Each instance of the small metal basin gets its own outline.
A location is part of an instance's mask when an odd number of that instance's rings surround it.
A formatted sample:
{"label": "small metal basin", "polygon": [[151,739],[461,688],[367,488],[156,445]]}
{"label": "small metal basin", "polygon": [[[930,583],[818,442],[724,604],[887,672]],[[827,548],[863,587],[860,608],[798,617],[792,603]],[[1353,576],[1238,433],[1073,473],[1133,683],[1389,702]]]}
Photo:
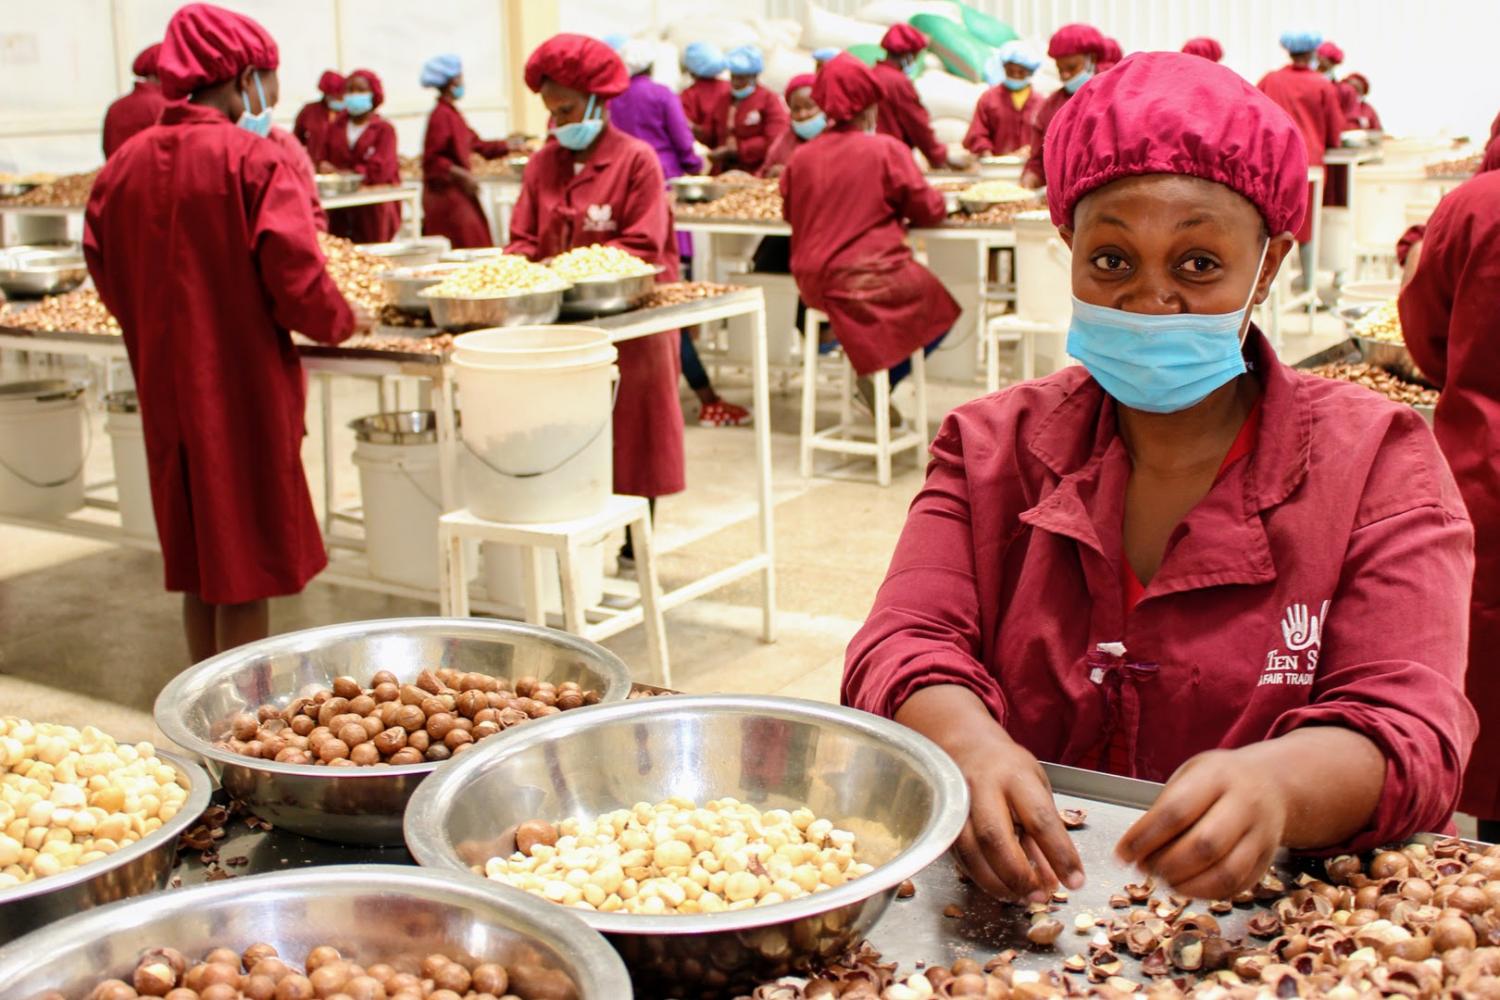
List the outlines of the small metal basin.
{"label": "small metal basin", "polygon": [[713,178],[702,176],[681,176],[672,179],[668,182],[676,200],[686,203],[703,203],[717,200],[727,193],[727,187]]}
{"label": "small metal basin", "polygon": [[585,316],[599,316],[621,313],[633,308],[635,303],[651,291],[664,268],[657,265],[652,272],[634,276],[602,276],[575,280],[572,286],[563,294],[562,309],[570,315]]}
{"label": "small metal basin", "polygon": [[59,294],[76,288],[86,280],[88,273],[81,249],[77,244],[18,246],[0,250],[0,289],[9,295],[37,296]]}
{"label": "small metal basin", "polygon": [[331,198],[351,194],[359,190],[363,183],[362,175],[355,173],[316,174],[316,185],[320,198]]}
{"label": "small metal basin", "polygon": [[429,311],[429,301],[419,296],[420,292],[436,284],[449,274],[469,265],[456,263],[429,263],[421,266],[399,267],[384,273],[381,277],[392,303],[400,310],[411,315],[426,315]]}
{"label": "small metal basin", "polygon": [[525,325],[547,325],[556,321],[562,310],[566,290],[535,291],[480,297],[449,297],[436,294],[430,288],[416,292],[416,297],[427,305],[436,326],[449,331],[461,331],[486,328]]}

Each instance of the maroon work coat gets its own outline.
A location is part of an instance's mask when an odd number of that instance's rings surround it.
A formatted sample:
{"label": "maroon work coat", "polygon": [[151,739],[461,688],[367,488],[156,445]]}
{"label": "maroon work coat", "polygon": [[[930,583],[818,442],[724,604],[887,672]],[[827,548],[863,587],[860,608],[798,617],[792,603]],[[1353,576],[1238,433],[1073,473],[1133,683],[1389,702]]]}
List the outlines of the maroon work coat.
{"label": "maroon work coat", "polygon": [[686,117],[695,129],[706,129],[712,117],[714,109],[723,97],[730,93],[731,86],[728,81],[720,78],[706,79],[695,78],[693,82],[681,92],[680,97]]}
{"label": "maroon work coat", "polygon": [[761,177],[771,176],[771,170],[775,167],[785,167],[794,152],[806,143],[789,127],[771,146],[757,173]]}
{"label": "maroon work coat", "polygon": [[1445,197],[1429,220],[1417,269],[1399,301],[1403,336],[1419,368],[1443,390],[1436,409],[1434,431],[1461,490],[1476,531],[1476,566],[1471,617],[1468,692],[1480,715],[1480,735],[1465,784],[1461,808],[1484,819],[1500,819],[1500,674],[1496,658],[1500,650],[1500,254],[1500,173],[1488,172],[1470,179]]}
{"label": "maroon work coat", "polygon": [[[509,251],[540,261],[577,247],[600,244],[618,247],[666,269],[658,280],[676,281],[679,273],[676,243],[660,163],[651,146],[606,124],[581,171],[574,173],[575,155],[554,141],[532,156],[524,172],[521,194],[513,213]],[[614,492],[655,498],[685,489],[684,425],[677,390],[680,368],[678,332],[672,331],[618,343],[620,380],[614,412]]]}
{"label": "maroon work coat", "polygon": [[277,146],[238,127],[217,110],[175,102],[163,111],[160,126],[118,151],[96,180],[85,214],[85,255],[100,296],[121,326],[140,400],[155,515],[169,590],[191,592],[211,604],[232,604],[296,592],[327,563],[300,456],[305,404],[303,373],[289,330],[332,344],[345,339],[355,327],[351,310],[326,272],[302,178]]}
{"label": "maroon work coat", "polygon": [[795,151],[780,179],[784,217],[791,226],[791,269],[804,301],[829,315],[832,328],[855,370],[862,375],[889,368],[950,329],[960,312],[958,304],[933,274],[915,260],[906,242],[905,220],[917,226],[936,225],[946,217],[943,195],[926,183],[906,147],[890,136],[865,134],[846,123],[827,130]]}
{"label": "maroon work coat", "polygon": [[[1309,725],[1337,725],[1362,733],[1382,749],[1389,764],[1374,822],[1346,847],[1361,850],[1448,824],[1476,727],[1462,688],[1473,533],[1454,482],[1429,431],[1417,413],[1355,385],[1297,373],[1280,362],[1264,337],[1253,329],[1247,349],[1264,387],[1261,424],[1251,455],[1231,466],[1174,531],[1161,565],[1129,619],[1124,619],[1121,574],[1124,494],[1131,467],[1112,401],[1079,365],[962,406],[948,415],[932,449],[933,457],[871,614],[848,648],[842,697],[846,703],[890,718],[916,689],[952,683],[972,689],[1009,734],[1041,759],[1073,766],[1097,753],[1112,721],[1122,729],[1133,776],[1162,782],[1190,757],[1211,749],[1245,746]],[[1119,642],[1125,656],[1108,656],[1098,644]],[[1399,608],[1399,627],[1371,626],[1389,618]]]}
{"label": "maroon work coat", "polygon": [[316,158],[321,150],[324,135],[336,114],[321,99],[305,104],[299,111],[295,118],[292,133],[299,142]]}
{"label": "maroon work coat", "polygon": [[[1324,165],[1326,150],[1338,148],[1343,127],[1344,117],[1335,85],[1321,74],[1305,66],[1290,64],[1265,75],[1256,86],[1287,112],[1302,133],[1306,144],[1309,166]],[[1341,205],[1345,203],[1346,167],[1337,167],[1337,176],[1325,177],[1325,204]],[[1311,241],[1313,214],[1310,207],[1296,236],[1299,243]]]}
{"label": "maroon work coat", "polygon": [[441,96],[429,117],[425,134],[422,162],[424,187],[423,198],[423,233],[447,237],[455,248],[487,247],[493,244],[489,226],[478,200],[462,189],[451,177],[451,168],[469,169],[474,152],[488,159],[505,155],[510,147],[503,141],[488,141],[480,139],[451,100]]}
{"label": "maroon work coat", "polygon": [[743,100],[736,100],[729,89],[723,90],[710,113],[704,144],[712,150],[724,145],[732,134],[736,139],[737,161],[714,165],[713,173],[736,169],[753,174],[759,171],[771,146],[790,126],[789,114],[781,98],[764,86],[757,85],[756,90]]}
{"label": "maroon work coat", "polygon": [[932,128],[928,111],[922,104],[913,83],[901,69],[886,59],[875,65],[873,71],[881,92],[877,115],[876,132],[894,137],[906,146],[921,152],[932,169],[939,169],[947,164],[946,147],[937,140]]}
{"label": "maroon work coat", "polygon": [[1026,99],[1019,110],[1015,106],[1011,91],[1000,84],[985,92],[977,104],[975,113],[963,142],[964,148],[979,156],[1011,154],[1033,142],[1032,130],[1034,117],[1043,103],[1033,89],[1028,89]]}
{"label": "maroon work coat", "polygon": [[1036,177],[1038,185],[1045,184],[1046,180],[1044,156],[1044,142],[1046,133],[1050,123],[1072,95],[1063,88],[1059,88],[1042,101],[1035,111],[1031,133],[1030,152],[1028,160],[1023,169],[1023,179],[1029,175]]}
{"label": "maroon work coat", "polygon": [[168,104],[159,84],[139,79],[131,92],[120,97],[109,106],[104,120],[102,139],[104,155],[107,160],[126,140],[156,123],[162,109]]}
{"label": "maroon work coat", "polygon": [[[349,119],[347,113],[341,113],[324,134],[321,156],[340,170],[360,173],[366,186],[397,185],[401,183],[396,130],[390,122],[374,114],[369,118],[363,131],[352,145],[349,141]],[[401,215],[399,202],[386,203],[334,210],[330,217],[330,231],[359,243],[377,243],[391,241],[400,227]]]}

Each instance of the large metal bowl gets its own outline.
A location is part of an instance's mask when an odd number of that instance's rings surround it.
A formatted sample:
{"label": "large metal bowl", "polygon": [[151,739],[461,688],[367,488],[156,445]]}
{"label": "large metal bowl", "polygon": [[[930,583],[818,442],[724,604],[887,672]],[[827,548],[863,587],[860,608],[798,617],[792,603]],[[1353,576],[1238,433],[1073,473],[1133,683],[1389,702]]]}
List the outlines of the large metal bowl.
{"label": "large metal bowl", "polygon": [[1357,344],[1364,362],[1370,365],[1383,368],[1404,379],[1424,385],[1429,384],[1412,358],[1405,344],[1359,336],[1351,337]]}
{"label": "large metal bowl", "polygon": [[81,249],[77,244],[17,246],[0,250],[0,290],[12,295],[50,295],[69,291],[81,285],[88,275]]}
{"label": "large metal bowl", "polygon": [[331,198],[351,194],[359,190],[363,183],[363,177],[357,173],[321,173],[316,175],[315,182],[320,198]]}
{"label": "large metal bowl", "polygon": [[[376,671],[389,670],[408,683],[422,671],[447,667],[509,679],[528,675],[556,683],[571,680],[600,692],[602,702],[624,701],[631,686],[627,667],[618,657],[594,643],[554,630],[517,623],[475,619],[409,618],[346,623],[294,632],[251,643],[206,660],[175,678],[160,694],[153,709],[158,726],[176,744],[200,757],[229,793],[245,802],[256,814],[292,832],[354,845],[401,845],[401,817],[411,794],[437,764],[340,768],[289,764],[247,757],[215,746],[235,714],[270,702],[284,706],[309,688],[326,687],[339,675],[351,675],[364,684]],[[490,738],[505,739],[526,726]]]}
{"label": "large metal bowl", "polygon": [[523,966],[526,982],[557,991],[519,990],[527,995],[592,1000],[617,1000],[631,993],[625,966],[607,944],[568,912],[542,901],[482,892],[468,880],[400,866],[350,865],[265,874],[181,889],[109,906],[36,932],[0,950],[0,989],[8,1000],[28,1000],[54,990],[81,1000],[95,983],[112,976],[128,981],[141,953],[151,947],[172,946],[193,959],[219,946],[239,951],[257,942],[271,943],[289,963],[300,965],[313,946],[332,943],[346,958],[366,965],[381,962],[405,964],[439,951],[451,958],[501,962],[511,971]]}
{"label": "large metal bowl", "polygon": [[450,297],[434,294],[429,288],[416,292],[416,297],[426,304],[436,326],[449,331],[456,331],[524,325],[546,325],[555,322],[562,311],[566,290],[538,291],[481,297]]}
{"label": "large metal bowl", "polygon": [[[968,814],[968,793],[959,767],[930,741],[903,726],[853,709],[789,698],[722,695],[641,700],[556,715],[499,743],[486,743],[440,771],[414,795],[406,814],[406,845],[420,865],[468,873],[491,857],[512,852],[516,825],[529,818],[589,818],[636,803],[681,796],[701,803],[728,795],[765,809],[806,807],[856,834],[860,856],[877,867],[870,874],[807,898],[746,910],[703,915],[649,916],[577,910],[586,923],[605,934],[623,955],[642,996],[717,996],[808,967],[843,953],[878,921],[902,882],[943,856],[960,832]],[[495,892],[508,895],[521,891],[484,879]]]}
{"label": "large metal bowl", "polygon": [[419,297],[419,293],[442,280],[446,275],[470,265],[461,263],[428,263],[421,266],[399,267],[381,274],[381,279],[393,304],[403,312],[414,315],[426,315],[429,311],[429,301]]}
{"label": "large metal bowl", "polygon": [[451,242],[444,236],[424,236],[404,240],[360,245],[361,250],[379,258],[392,268],[409,268],[438,263],[441,257],[451,250]]}
{"label": "large metal bowl", "polygon": [[657,278],[665,269],[657,265],[650,273],[627,277],[603,276],[575,280],[562,297],[562,310],[573,316],[600,316],[621,313],[633,308],[634,304],[653,289]]}
{"label": "large metal bowl", "polygon": [[679,176],[669,180],[668,183],[676,200],[685,203],[703,203],[713,201],[723,197],[727,190],[725,186],[713,178],[704,176]]}
{"label": "large metal bowl", "polygon": [[[158,756],[178,771],[178,781],[189,793],[177,815],[154,832],[102,859],[7,889],[0,890],[0,943],[25,935],[48,923],[117,901],[163,889],[168,882],[175,861],[178,836],[195,823],[209,804],[213,786],[203,769],[181,757],[158,749]],[[0,984],[9,984],[11,978],[0,971]]]}

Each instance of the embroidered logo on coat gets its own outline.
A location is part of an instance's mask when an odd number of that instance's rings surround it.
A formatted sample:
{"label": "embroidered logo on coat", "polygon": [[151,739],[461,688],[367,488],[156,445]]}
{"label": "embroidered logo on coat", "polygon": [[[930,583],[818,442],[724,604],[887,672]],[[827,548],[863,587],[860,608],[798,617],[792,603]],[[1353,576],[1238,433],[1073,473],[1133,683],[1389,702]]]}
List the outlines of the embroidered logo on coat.
{"label": "embroidered logo on coat", "polygon": [[749,127],[757,126],[761,122],[762,118],[760,111],[749,111],[744,118],[744,124]]}
{"label": "embroidered logo on coat", "polygon": [[1257,686],[1305,686],[1313,683],[1320,654],[1323,628],[1326,623],[1330,601],[1324,600],[1316,614],[1310,613],[1309,606],[1301,603],[1288,605],[1280,625],[1285,652],[1278,645],[1266,654],[1264,671]]}
{"label": "embroidered logo on coat", "polygon": [[612,206],[607,204],[599,205],[587,206],[583,227],[584,231],[613,231],[618,227],[612,216]]}

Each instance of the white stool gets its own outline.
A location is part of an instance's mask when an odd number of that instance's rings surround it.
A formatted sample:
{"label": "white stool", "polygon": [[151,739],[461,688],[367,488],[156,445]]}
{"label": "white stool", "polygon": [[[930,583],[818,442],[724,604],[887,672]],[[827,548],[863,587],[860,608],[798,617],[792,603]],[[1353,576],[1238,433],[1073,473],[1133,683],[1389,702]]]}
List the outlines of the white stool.
{"label": "white stool", "polygon": [[[555,552],[560,573],[564,631],[597,642],[642,623],[653,674],[662,687],[672,687],[648,501],[643,497],[613,495],[599,513],[572,521],[525,524],[500,523],[477,518],[467,508],[445,514],[438,521],[443,564],[441,571],[440,602],[441,614],[466,618],[470,613],[467,583],[469,577],[464,542],[470,539],[522,547],[523,584],[525,620],[531,624],[546,625],[546,613],[542,582],[542,554],[547,548]],[[598,544],[614,531],[630,528],[640,590],[640,605],[626,611],[584,608],[579,588],[578,562],[581,549]],[[590,623],[585,611],[596,610],[604,620]]]}
{"label": "white stool", "polygon": [[998,348],[1001,343],[1015,344],[1019,349],[1021,354],[1021,380],[1026,381],[1036,378],[1035,349],[1035,335],[1040,334],[1065,334],[1066,330],[1051,323],[1028,320],[1012,313],[990,318],[985,330],[986,372],[987,392],[994,393],[1000,389],[1000,378]]}
{"label": "white stool", "polygon": [[856,440],[852,408],[855,377],[846,355],[842,363],[840,422],[833,427],[820,431],[816,430],[819,328],[829,318],[819,310],[809,307],[806,311],[803,340],[803,393],[801,423],[801,473],[804,478],[812,477],[815,450],[875,457],[879,485],[888,486],[892,480],[891,463],[893,455],[909,449],[919,452],[927,446],[928,409],[925,376],[925,353],[920,348],[912,354],[912,376],[916,393],[916,408],[912,429],[893,437],[890,421],[890,382],[888,372],[883,370],[872,376],[876,396],[874,410],[875,440]]}

